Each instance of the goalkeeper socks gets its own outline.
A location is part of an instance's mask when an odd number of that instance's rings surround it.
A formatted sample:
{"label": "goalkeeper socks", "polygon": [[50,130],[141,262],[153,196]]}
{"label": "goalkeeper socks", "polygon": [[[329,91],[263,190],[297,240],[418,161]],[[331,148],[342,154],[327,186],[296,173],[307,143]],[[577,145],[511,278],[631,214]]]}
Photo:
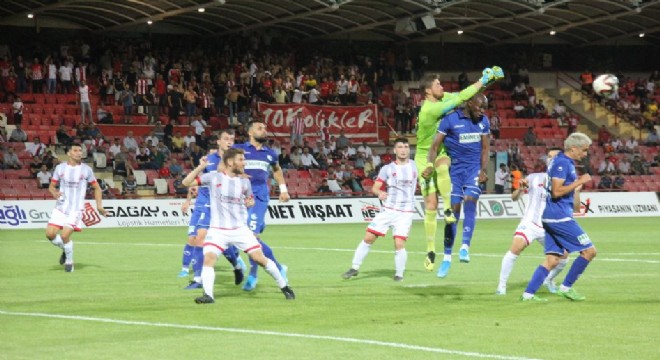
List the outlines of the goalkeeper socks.
{"label": "goalkeeper socks", "polygon": [[60,235],[58,233],[55,238],[51,242],[53,245],[58,247],[61,249],[63,249],[64,244],[62,239]]}
{"label": "goalkeeper socks", "polygon": [[205,294],[209,295],[212,298],[214,298],[214,293],[213,293],[215,277],[215,272],[214,267],[208,266],[204,266],[201,271],[201,280],[203,288]]}
{"label": "goalkeeper socks", "polygon": [[358,270],[360,267],[363,261],[369,253],[371,245],[362,240],[359,244],[354,254],[354,256],[352,262],[352,268],[356,270]]}
{"label": "goalkeeper socks", "polygon": [[182,266],[184,269],[188,269],[192,260],[193,252],[193,246],[187,243],[184,247],[182,261]]}
{"label": "goalkeeper socks", "polygon": [[549,272],[546,268],[541,265],[540,264],[535,271],[525,291],[524,298],[528,298],[532,297],[543,283],[544,280],[547,276]]}
{"label": "goalkeeper socks", "polygon": [[232,245],[227,248],[223,253],[223,255],[232,266],[235,269],[237,266],[237,259],[238,255],[236,247]]}
{"label": "goalkeeper socks", "polygon": [[518,257],[518,255],[516,255],[510,251],[508,251],[503,258],[501,264],[501,270],[499,280],[499,287],[505,287],[511,272]]}
{"label": "goalkeeper socks", "polygon": [[203,247],[194,246],[193,249],[193,266],[194,278],[200,278],[204,260],[203,249]]}
{"label": "goalkeeper socks", "polygon": [[585,271],[590,262],[585,258],[579,255],[574,261],[562,284],[563,287],[569,288],[573,286],[573,285],[584,271]]}
{"label": "goalkeeper socks", "polygon": [[63,245],[63,249],[65,254],[65,264],[73,264],[73,242],[71,239],[69,242]]}
{"label": "goalkeeper socks", "polygon": [[398,276],[403,277],[407,260],[407,252],[405,248],[404,249],[396,250],[394,259],[395,261],[395,276]]}
{"label": "goalkeeper socks", "polygon": [[267,259],[267,262],[265,266],[264,265],[264,270],[277,282],[278,286],[280,289],[286,286],[287,284],[283,277],[282,276],[275,262],[270,259]]}
{"label": "goalkeeper socks", "polygon": [[558,275],[566,266],[570,259],[566,258],[561,258],[563,259],[560,259],[558,264],[555,268],[551,270],[546,280],[548,282],[549,282],[555,279]]}
{"label": "goalkeeper socks", "polygon": [[469,247],[471,243],[471,240],[476,222],[476,201],[465,201],[464,204],[464,212],[465,218],[463,222],[463,233],[462,244],[466,245]]}
{"label": "goalkeeper socks", "polygon": [[427,252],[435,252],[435,241],[437,229],[437,209],[431,210],[425,210],[424,219],[424,226],[427,244]]}
{"label": "goalkeeper socks", "polygon": [[450,208],[451,200],[451,179],[449,173],[449,166],[444,164],[436,167],[437,179],[437,186],[443,201],[443,209],[447,209]]}

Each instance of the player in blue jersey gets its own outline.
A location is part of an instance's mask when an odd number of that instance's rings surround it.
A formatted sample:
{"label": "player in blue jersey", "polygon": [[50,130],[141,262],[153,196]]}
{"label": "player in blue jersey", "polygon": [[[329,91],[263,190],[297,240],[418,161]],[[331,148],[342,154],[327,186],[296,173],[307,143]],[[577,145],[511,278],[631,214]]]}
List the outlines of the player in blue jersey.
{"label": "player in blue jersey", "polygon": [[[240,148],[244,150],[246,162],[245,173],[249,176],[255,200],[254,206],[248,209],[248,226],[254,233],[261,245],[265,256],[275,262],[282,275],[286,280],[286,266],[279,264],[275,258],[271,248],[260,239],[260,235],[265,229],[265,219],[270,196],[268,187],[270,168],[272,169],[273,177],[279,186],[280,191],[279,200],[285,202],[289,201],[289,196],[285,181],[283,172],[278,162],[278,157],[274,150],[265,145],[268,140],[266,133],[266,124],[259,120],[254,120],[248,123],[248,131],[249,141],[243,144],[235,144],[234,148]],[[251,291],[256,287],[258,265],[250,259],[250,273],[243,287],[244,291]]]}
{"label": "player in blue jersey", "polygon": [[547,299],[537,297],[535,293],[548,275],[558,264],[564,252],[579,252],[580,256],[575,259],[563,282],[556,293],[572,301],[582,301],[586,298],[574,290],[573,285],[596,255],[596,249],[588,236],[573,218],[573,213],[579,205],[574,197],[575,191],[580,189],[586,183],[591,182],[591,177],[588,173],[577,177],[574,162],[582,160],[587,154],[588,149],[592,142],[590,138],[584,134],[576,132],[569,135],[564,142],[564,150],[551,160],[548,167],[548,174],[549,182],[547,190],[549,194],[546,201],[546,207],[542,216],[542,222],[545,233],[545,249],[546,259],[535,271],[525,291],[521,297],[522,301],[547,301]]}
{"label": "player in blue jersey", "polygon": [[[433,162],[434,155],[443,143],[447,152],[451,159],[450,176],[452,184],[451,201],[452,210],[456,219],[460,218],[462,204],[464,204],[463,238],[459,256],[461,262],[470,262],[469,249],[476,222],[476,216],[477,202],[481,194],[479,183],[487,180],[486,170],[489,157],[490,133],[489,121],[484,112],[488,105],[487,98],[482,94],[477,94],[465,103],[465,108],[456,110],[443,118],[438,127],[437,133],[429,151],[429,163]],[[445,224],[444,257],[437,274],[441,278],[446,277],[451,265],[452,248],[455,240],[457,223]],[[425,174],[430,174],[430,169],[426,168]]]}
{"label": "player in blue jersey", "polygon": [[[186,253],[191,252],[192,264],[194,273],[193,281],[185,289],[192,289],[201,288],[201,274],[203,259],[203,249],[202,245],[208,231],[210,224],[210,206],[209,189],[206,187],[199,187],[198,192],[190,222],[188,236],[189,234],[189,242],[184,249],[184,267],[178,276],[183,277],[188,275],[187,268],[185,267]],[[234,139],[235,135],[232,129],[226,129],[221,132],[216,144],[211,144],[207,158],[208,163],[204,171],[205,173],[216,172],[221,162],[221,155],[234,144]],[[236,248],[230,247],[223,254],[228,261],[232,264],[234,271],[235,285],[242,283],[244,277],[243,270],[245,266],[237,252]],[[183,212],[187,211],[190,204],[188,200],[182,207]],[[192,252],[189,247],[192,242]]]}

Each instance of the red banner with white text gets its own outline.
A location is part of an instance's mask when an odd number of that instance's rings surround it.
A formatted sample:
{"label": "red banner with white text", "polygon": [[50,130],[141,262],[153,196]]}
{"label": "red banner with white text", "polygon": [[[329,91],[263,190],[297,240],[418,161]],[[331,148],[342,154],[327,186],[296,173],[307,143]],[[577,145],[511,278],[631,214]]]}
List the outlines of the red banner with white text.
{"label": "red banner with white text", "polygon": [[353,142],[378,142],[378,133],[377,129],[379,116],[377,105],[351,106],[324,106],[305,104],[278,104],[258,103],[258,109],[264,119],[270,132],[279,137],[289,137],[291,132],[291,124],[295,118],[298,111],[302,111],[305,122],[305,137],[319,138],[320,126],[324,120],[331,136],[337,137],[342,128],[346,136]]}

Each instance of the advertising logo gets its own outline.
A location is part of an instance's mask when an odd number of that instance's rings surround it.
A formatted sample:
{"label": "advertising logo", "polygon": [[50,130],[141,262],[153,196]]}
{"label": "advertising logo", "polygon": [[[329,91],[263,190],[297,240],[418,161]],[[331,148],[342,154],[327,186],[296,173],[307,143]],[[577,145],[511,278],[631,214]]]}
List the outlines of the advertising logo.
{"label": "advertising logo", "polygon": [[17,226],[21,224],[28,224],[27,216],[26,212],[17,205],[5,205],[0,208],[0,224],[6,224],[12,226]]}

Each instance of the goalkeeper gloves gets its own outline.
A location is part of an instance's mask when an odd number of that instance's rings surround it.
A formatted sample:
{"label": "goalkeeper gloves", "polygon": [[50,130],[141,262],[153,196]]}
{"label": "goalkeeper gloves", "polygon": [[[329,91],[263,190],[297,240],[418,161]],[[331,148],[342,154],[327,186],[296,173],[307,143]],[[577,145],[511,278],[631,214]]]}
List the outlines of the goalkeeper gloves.
{"label": "goalkeeper gloves", "polygon": [[493,70],[494,76],[494,80],[496,81],[500,80],[504,78],[504,73],[502,69],[498,66],[493,66],[491,69]]}
{"label": "goalkeeper gloves", "polygon": [[495,75],[493,69],[489,68],[485,68],[482,72],[482,76],[480,80],[483,86],[487,86],[492,82],[495,80]]}

